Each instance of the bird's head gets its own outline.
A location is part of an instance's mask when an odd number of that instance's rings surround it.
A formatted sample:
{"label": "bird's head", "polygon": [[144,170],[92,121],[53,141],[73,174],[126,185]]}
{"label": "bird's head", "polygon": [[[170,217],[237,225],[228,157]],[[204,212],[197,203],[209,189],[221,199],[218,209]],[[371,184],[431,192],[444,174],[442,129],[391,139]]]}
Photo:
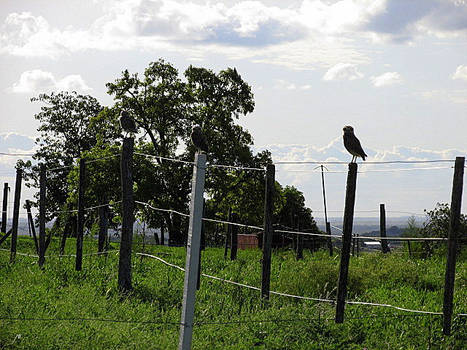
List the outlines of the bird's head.
{"label": "bird's head", "polygon": [[121,117],[125,118],[129,116],[129,114],[126,110],[122,110],[120,113],[120,117]]}
{"label": "bird's head", "polygon": [[201,130],[201,126],[197,124],[195,124],[194,126],[193,124],[192,130]]}
{"label": "bird's head", "polygon": [[354,130],[352,126],[346,126],[343,128],[344,134],[353,134],[354,132]]}

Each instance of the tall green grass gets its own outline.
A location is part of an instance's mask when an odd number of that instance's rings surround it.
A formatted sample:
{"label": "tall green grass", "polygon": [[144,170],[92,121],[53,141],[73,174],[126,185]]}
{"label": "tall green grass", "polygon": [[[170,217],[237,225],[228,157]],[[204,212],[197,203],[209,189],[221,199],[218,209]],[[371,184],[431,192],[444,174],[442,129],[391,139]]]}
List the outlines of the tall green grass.
{"label": "tall green grass", "polygon": [[[0,318],[0,349],[173,349],[177,348],[184,273],[154,259],[132,256],[134,292],[122,297],[117,291],[118,247],[114,244],[108,256],[84,256],[82,272],[74,272],[74,257],[47,257],[44,270],[38,268],[36,258],[17,256],[16,264],[10,265],[8,252],[0,252]],[[346,305],[344,324],[334,324],[334,305],[273,295],[267,305],[261,305],[257,291],[202,277],[197,299],[193,343],[193,349],[386,349],[462,349],[467,338],[466,318],[454,317],[452,337],[442,335],[442,320],[441,316],[417,315],[382,307]],[[440,255],[427,259],[412,259],[398,252],[394,254],[366,253],[351,259],[349,274],[348,299],[395,305],[411,309],[442,312],[445,258]],[[327,251],[305,252],[304,260],[296,261],[292,251],[280,250],[272,254],[271,289],[286,293],[319,298],[335,299],[339,257],[329,257]],[[202,272],[208,274],[259,287],[261,283],[261,252],[257,250],[239,251],[237,261],[223,260],[223,249],[209,248],[203,252]],[[467,288],[466,255],[464,251],[457,263],[454,305],[454,314],[466,312]],[[144,251],[157,255],[171,263],[184,266],[186,249],[157,246],[146,246]],[[28,237],[20,237],[17,251],[33,253],[34,245]],[[97,241],[85,240],[84,253],[96,252]],[[53,241],[47,255],[58,255],[58,242]],[[67,254],[74,254],[74,240],[67,241]],[[134,245],[134,251],[141,251],[142,245]],[[5,318],[19,318],[24,320],[9,320]]]}

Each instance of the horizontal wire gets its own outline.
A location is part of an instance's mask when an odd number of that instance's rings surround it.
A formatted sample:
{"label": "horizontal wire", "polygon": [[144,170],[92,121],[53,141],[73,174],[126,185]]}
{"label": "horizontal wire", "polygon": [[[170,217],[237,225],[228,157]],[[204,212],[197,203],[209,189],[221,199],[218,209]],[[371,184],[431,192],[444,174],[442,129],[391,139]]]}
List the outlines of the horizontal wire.
{"label": "horizontal wire", "polygon": [[[429,167],[427,168],[416,168],[394,169],[380,169],[360,170],[356,172],[358,173],[381,172],[404,172],[408,171],[427,170],[453,169],[453,167]],[[278,171],[283,172],[287,172],[308,173],[316,173],[318,174],[322,173],[318,170],[307,170],[281,169]],[[339,171],[329,170],[331,171],[326,171],[326,175],[328,173],[347,173],[347,171]]]}
{"label": "horizontal wire", "polygon": [[315,236],[320,237],[324,237],[338,239],[342,240],[342,235],[334,235],[324,234],[310,233],[297,231],[279,230],[274,229],[274,232],[285,233],[295,234],[300,235]]}
{"label": "horizontal wire", "polygon": [[208,164],[207,167],[216,168],[226,168],[238,170],[247,170],[262,171],[266,171],[266,169],[264,168],[262,168],[249,167],[237,166],[225,165],[215,164]]}
{"label": "horizontal wire", "polygon": [[119,323],[149,324],[174,325],[180,326],[182,324],[179,322],[154,321],[149,321],[127,320],[116,319],[94,318],[43,318],[21,317],[16,317],[0,316],[0,320],[21,321],[35,321],[60,322],[67,321],[72,322],[76,321],[81,322],[96,321],[100,322]]}
{"label": "horizontal wire", "polygon": [[[110,207],[114,205],[123,202],[121,201],[115,201],[117,202],[103,204],[85,208],[83,210],[87,211],[99,208],[108,206]],[[72,210],[68,210],[50,211],[46,212],[47,214],[64,213],[75,213],[79,211],[78,209],[70,209]]]}
{"label": "horizontal wire", "polygon": [[229,225],[255,229],[263,230],[263,228],[262,227],[249,225],[226,221],[214,219],[206,218],[202,218],[203,221],[219,223],[227,224]]}
{"label": "horizontal wire", "polygon": [[[430,163],[455,162],[455,160],[440,159],[436,160],[415,160],[411,161],[405,160],[383,161],[370,161],[358,162],[358,164],[411,164]],[[349,162],[339,161],[280,161],[276,162],[272,163],[276,165],[295,164],[350,164]]]}
{"label": "horizontal wire", "polygon": [[167,209],[157,208],[147,203],[139,201],[134,201],[135,203],[143,205],[149,207],[154,210],[159,211],[174,213],[185,217],[189,217],[191,215],[183,213],[171,209]]}
{"label": "horizontal wire", "polygon": [[134,154],[151,158],[157,158],[157,159],[170,161],[182,163],[184,164],[195,165],[195,163],[174,158],[171,158],[154,155],[147,154],[138,152],[134,152]]}

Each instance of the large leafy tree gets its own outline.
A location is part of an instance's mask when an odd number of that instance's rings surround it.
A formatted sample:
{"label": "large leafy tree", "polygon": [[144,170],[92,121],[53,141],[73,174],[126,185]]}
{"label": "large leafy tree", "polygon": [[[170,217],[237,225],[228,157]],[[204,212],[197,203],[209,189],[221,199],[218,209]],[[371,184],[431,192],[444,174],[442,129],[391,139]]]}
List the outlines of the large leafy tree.
{"label": "large leafy tree", "polygon": [[84,152],[92,149],[96,144],[96,130],[90,124],[91,119],[102,110],[102,106],[94,97],[87,95],[81,95],[75,92],[58,92],[60,93],[42,94],[31,99],[34,102],[42,102],[41,111],[34,116],[41,123],[38,129],[39,135],[36,139],[37,150],[33,156],[34,162],[19,162],[18,166],[25,170],[25,176],[28,181],[28,186],[39,187],[39,163],[47,164],[47,209],[49,219],[57,216],[54,212],[63,208],[67,198],[67,177],[75,162]]}
{"label": "large leafy tree", "polygon": [[[235,123],[236,119],[253,111],[254,103],[251,87],[244,81],[235,69],[229,69],[216,73],[204,68],[189,67],[184,73],[186,79],[182,80],[176,68],[162,60],[150,64],[141,78],[138,73],[130,74],[126,69],[115,82],[107,84],[109,94],[114,95],[117,108],[123,108],[129,111],[141,129],[139,137],[139,147],[145,149],[147,153],[164,157],[174,157],[178,154],[181,159],[192,160],[195,151],[189,140],[191,125],[201,124],[210,146],[209,160],[212,165],[217,163],[250,166],[260,166],[271,159],[262,155],[255,157],[251,151],[252,137],[248,132]],[[152,194],[150,201],[157,206],[179,210],[187,210],[188,197],[190,189],[191,168],[179,163],[174,163],[155,158],[157,165],[156,187],[161,192]],[[208,175],[206,186],[208,192],[214,197],[219,193],[224,194],[238,186],[238,181],[230,181],[229,172],[224,169],[212,169]],[[168,228],[172,241],[181,242],[185,236],[181,233],[181,222],[178,217],[164,213],[164,221]],[[244,175],[245,179],[251,178],[256,175]],[[151,144],[153,148],[147,148],[147,141]]]}

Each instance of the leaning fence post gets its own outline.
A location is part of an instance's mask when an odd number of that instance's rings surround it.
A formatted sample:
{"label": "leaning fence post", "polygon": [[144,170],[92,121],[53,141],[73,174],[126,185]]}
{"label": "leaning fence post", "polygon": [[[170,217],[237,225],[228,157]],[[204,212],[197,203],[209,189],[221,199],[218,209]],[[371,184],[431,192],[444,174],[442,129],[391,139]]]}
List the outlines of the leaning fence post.
{"label": "leaning fence post", "polygon": [[262,248],[263,252],[262,265],[262,273],[261,294],[262,300],[268,300],[270,292],[270,283],[271,261],[271,250],[273,234],[273,204],[275,180],[275,166],[272,164],[268,164],[266,170],[265,193],[263,239]]}
{"label": "leaning fence post", "polygon": [[129,137],[123,139],[123,144],[121,154],[121,177],[122,199],[122,226],[120,244],[118,283],[119,289],[124,292],[130,291],[132,288],[131,273],[131,259],[132,243],[134,216],[133,185],[133,173],[132,175],[133,164],[134,139]]}
{"label": "leaning fence post", "polygon": [[193,330],[196,290],[200,249],[201,233],[205,176],[206,155],[198,153],[195,156],[195,165],[193,169],[192,187],[190,207],[190,214],[185,270],[184,288],[179,341],[179,350],[187,350],[191,349],[192,334]]}
{"label": "leaning fence post", "polygon": [[446,267],[443,309],[443,332],[446,336],[451,334],[451,322],[453,307],[454,284],[455,278],[455,271],[457,248],[457,241],[459,236],[460,224],[460,218],[462,199],[463,181],[465,157],[456,157],[453,181],[450,218],[450,224],[448,236],[448,247]]}
{"label": "leaning fence post", "polygon": [[17,237],[18,233],[19,211],[21,191],[22,177],[22,169],[16,169],[16,179],[15,186],[14,201],[13,214],[12,231],[11,240],[10,259],[10,263],[14,263],[16,255]]}
{"label": "leaning fence post", "polygon": [[[105,247],[105,242],[107,237],[108,231],[108,205],[104,205],[99,208],[99,225],[98,246],[98,252],[103,252]],[[106,199],[104,197],[104,203],[106,203]]]}
{"label": "leaning fence post", "polygon": [[[301,234],[297,234],[297,241],[296,256],[296,260],[302,260],[303,258],[303,235]],[[300,219],[298,216],[296,224],[297,227],[297,231],[300,232]],[[314,238],[312,237],[311,239],[313,243],[314,242]],[[314,248],[313,246],[312,250]]]}
{"label": "leaning fence post", "polygon": [[[231,233],[231,225],[229,224],[227,224],[226,229],[226,233],[224,249],[224,259],[228,258],[227,257],[228,250]],[[232,211],[231,207],[229,207],[227,221],[230,222],[231,222],[232,218]]]}
{"label": "leaning fence post", "polygon": [[1,232],[6,233],[7,223],[7,212],[8,200],[8,196],[9,188],[8,183],[4,183],[3,200],[2,213]]}
{"label": "leaning fence post", "polygon": [[84,206],[85,184],[85,180],[86,164],[84,159],[80,157],[79,164],[79,186],[78,197],[77,230],[76,248],[76,252],[75,271],[81,271],[82,267],[82,252],[83,246],[84,224]]}
{"label": "leaning fence post", "polygon": [[330,236],[327,239],[327,243],[329,251],[329,255],[332,256],[333,256],[333,248],[332,241],[330,235],[331,237],[331,227],[330,222],[326,222],[326,233]]}
{"label": "leaning fence post", "polygon": [[[237,258],[238,242],[238,226],[236,225],[231,225],[231,233],[230,237],[231,239],[231,243],[230,260],[234,260]],[[232,213],[231,220],[231,222],[236,223],[238,222],[238,216],[236,213]]]}
{"label": "leaning fence post", "polygon": [[41,268],[45,261],[45,252],[46,248],[45,237],[45,232],[46,216],[45,218],[46,210],[46,169],[44,164],[41,164],[40,169],[40,182],[39,205],[39,254],[38,263]]}
{"label": "leaning fence post", "polygon": [[342,323],[344,319],[345,300],[347,291],[347,282],[351,243],[355,200],[357,173],[357,163],[349,163],[349,169],[347,179],[345,203],[343,225],[343,238],[341,256],[339,275],[338,281],[336,310],[335,323]]}
{"label": "leaning fence post", "polygon": [[390,251],[386,237],[386,219],[385,204],[380,204],[380,228],[381,248],[383,253],[387,253],[390,252]]}
{"label": "leaning fence post", "polygon": [[34,220],[32,216],[31,209],[31,205],[29,200],[26,200],[26,204],[25,202],[27,212],[28,220],[28,224],[32,233],[35,245],[36,253],[37,254],[39,254],[39,247],[37,238],[34,224]]}

